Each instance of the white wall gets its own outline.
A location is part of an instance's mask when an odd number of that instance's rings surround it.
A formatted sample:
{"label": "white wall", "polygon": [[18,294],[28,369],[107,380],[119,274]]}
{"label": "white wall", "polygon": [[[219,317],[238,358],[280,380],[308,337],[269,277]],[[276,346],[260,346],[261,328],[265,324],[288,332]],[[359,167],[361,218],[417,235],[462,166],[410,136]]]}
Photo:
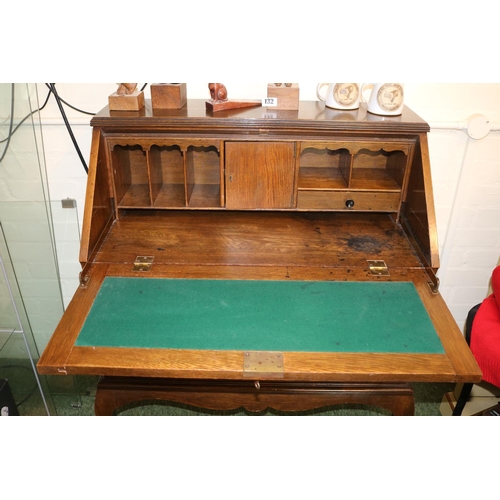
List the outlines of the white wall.
{"label": "white wall", "polygon": [[[488,294],[489,277],[500,256],[500,130],[500,83],[478,84],[459,84],[405,83],[405,103],[430,124],[429,143],[442,265],[440,271],[441,291],[457,322],[462,327],[469,309]],[[42,113],[42,122],[51,200],[73,198],[77,200],[81,222],[84,202],[86,175],[65,128],[53,97]],[[116,84],[68,84],[58,83],[57,88],[60,96],[74,106],[87,111],[96,112],[107,104],[108,95],[116,90]],[[65,107],[66,111],[83,154],[88,162],[91,136],[90,117]],[[242,84],[238,83],[225,83],[232,98],[265,98],[267,83]],[[470,139],[466,131],[468,117],[479,113],[488,119],[493,129],[483,140]],[[207,83],[187,83],[188,98],[208,98]],[[316,100],[316,83],[300,83],[300,100]],[[39,101],[43,102],[48,88],[39,83]],[[151,96],[146,88],[146,99]]]}

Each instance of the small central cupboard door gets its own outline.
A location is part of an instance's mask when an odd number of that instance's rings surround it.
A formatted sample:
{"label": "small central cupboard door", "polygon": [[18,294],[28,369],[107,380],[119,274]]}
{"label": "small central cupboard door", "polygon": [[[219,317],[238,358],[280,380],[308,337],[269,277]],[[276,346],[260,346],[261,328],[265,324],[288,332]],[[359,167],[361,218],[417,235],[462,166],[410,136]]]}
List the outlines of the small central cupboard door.
{"label": "small central cupboard door", "polygon": [[226,209],[280,209],[293,208],[295,203],[295,173],[296,169],[295,150],[295,142],[225,142],[226,195]]}

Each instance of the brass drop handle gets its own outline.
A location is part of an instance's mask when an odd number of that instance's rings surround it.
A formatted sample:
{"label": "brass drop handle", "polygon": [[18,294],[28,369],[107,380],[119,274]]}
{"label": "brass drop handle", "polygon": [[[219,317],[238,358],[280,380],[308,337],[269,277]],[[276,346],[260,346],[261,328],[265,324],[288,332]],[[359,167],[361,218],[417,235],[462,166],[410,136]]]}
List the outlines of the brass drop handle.
{"label": "brass drop handle", "polygon": [[259,381],[255,381],[254,384],[256,389],[258,390],[260,389],[260,385]]}

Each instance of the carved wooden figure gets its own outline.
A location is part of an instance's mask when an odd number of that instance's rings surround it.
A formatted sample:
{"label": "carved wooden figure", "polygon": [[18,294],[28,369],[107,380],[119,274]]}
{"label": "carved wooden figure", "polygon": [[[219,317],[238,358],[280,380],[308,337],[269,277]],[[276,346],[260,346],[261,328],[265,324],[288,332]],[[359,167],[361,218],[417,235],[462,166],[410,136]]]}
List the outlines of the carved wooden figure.
{"label": "carved wooden figure", "polygon": [[214,102],[224,102],[228,100],[228,96],[226,87],[221,83],[209,83],[209,87],[211,98]]}
{"label": "carved wooden figure", "polygon": [[261,101],[251,100],[246,100],[232,101],[228,100],[228,95],[226,87],[221,83],[209,83],[208,86],[211,98],[210,101],[206,101],[206,109],[213,112],[242,108],[257,107],[262,105]]}
{"label": "carved wooden figure", "polygon": [[137,83],[118,83],[119,86],[116,92],[119,95],[130,95],[134,93],[137,87]]}

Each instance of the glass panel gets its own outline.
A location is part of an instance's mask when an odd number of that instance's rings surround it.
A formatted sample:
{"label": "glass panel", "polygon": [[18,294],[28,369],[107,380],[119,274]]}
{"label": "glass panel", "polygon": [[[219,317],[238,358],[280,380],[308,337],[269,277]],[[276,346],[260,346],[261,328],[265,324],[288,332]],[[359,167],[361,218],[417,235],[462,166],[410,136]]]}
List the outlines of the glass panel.
{"label": "glass panel", "polygon": [[81,270],[81,266],[79,262],[80,236],[80,227],[76,200],[72,199],[67,199],[50,202],[56,244],[57,258],[64,308],[67,307],[79,285],[79,275]]}
{"label": "glass panel", "polygon": [[[35,84],[20,83],[16,84],[2,83],[0,87],[0,222],[4,244],[0,248],[2,260],[8,270],[8,284],[13,292],[16,307],[19,312],[22,333],[15,333],[3,339],[3,347],[0,356],[0,360],[26,360],[31,356],[35,363],[48,342],[63,312],[64,308],[52,217],[52,206],[49,202],[47,174],[44,159],[42,136],[38,110],[39,106]],[[1,305],[6,311],[5,319],[6,325],[0,328],[10,329],[15,324],[12,307],[8,305],[7,297],[3,289],[1,296]],[[65,383],[70,385],[69,391],[74,393],[74,377],[57,377],[66,379]],[[29,391],[30,381],[19,379],[24,391]],[[39,377],[44,389],[50,377]],[[47,400],[51,400],[47,390],[45,394]],[[12,392],[18,391],[17,387],[11,388]],[[31,376],[36,379],[36,374],[32,371]],[[46,408],[52,414],[54,408]]]}
{"label": "glass panel", "polygon": [[0,407],[10,415],[34,415],[55,414],[55,409],[49,393],[46,380],[38,376],[35,367],[36,360],[38,359],[36,347],[17,282],[2,228],[0,223],[0,309],[2,313],[0,317],[0,383],[4,388],[7,383],[14,400],[12,404],[5,402],[5,392],[0,398]]}

